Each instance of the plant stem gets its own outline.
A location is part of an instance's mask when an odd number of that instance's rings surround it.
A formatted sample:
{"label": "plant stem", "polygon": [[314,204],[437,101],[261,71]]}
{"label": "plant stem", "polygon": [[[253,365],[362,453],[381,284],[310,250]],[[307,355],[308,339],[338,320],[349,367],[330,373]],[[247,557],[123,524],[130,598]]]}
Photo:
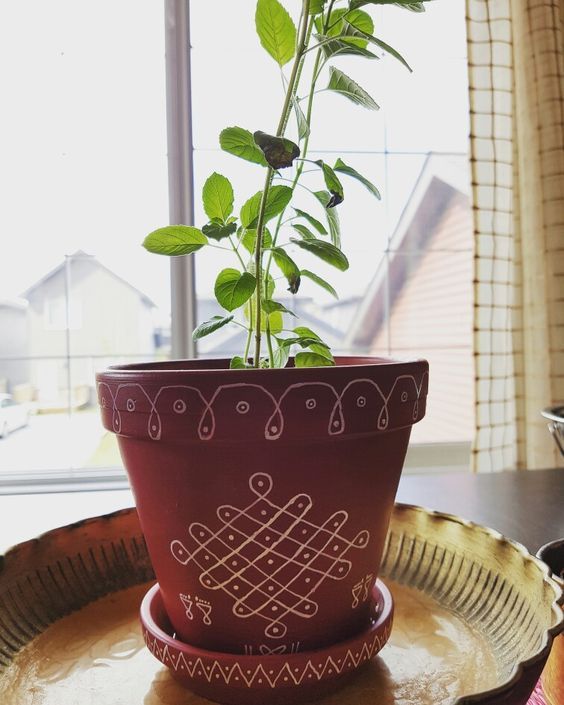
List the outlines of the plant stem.
{"label": "plant stem", "polygon": [[272,343],[272,339],[269,320],[267,316],[266,333],[267,345],[269,353],[269,367],[274,368],[274,357]]}
{"label": "plant stem", "polygon": [[260,365],[261,341],[261,315],[262,279],[262,241],[264,226],[267,198],[274,173],[274,170],[269,166],[267,170],[264,187],[262,193],[259,211],[257,227],[257,234],[255,248],[255,267],[256,289],[255,300],[256,304],[255,327],[255,349],[253,365],[257,369]]}
{"label": "plant stem", "polygon": [[232,239],[230,235],[229,237],[229,241],[231,245],[233,251],[236,255],[238,258],[240,263],[243,268],[243,270],[246,270],[246,265]]}
{"label": "plant stem", "polygon": [[252,297],[249,302],[249,318],[250,322],[247,331],[247,337],[244,354],[243,358],[246,365],[248,363],[250,348],[251,345],[253,328],[252,329],[253,314],[253,310]]}
{"label": "plant stem", "polygon": [[[261,340],[261,307],[262,285],[262,258],[263,254],[262,245],[263,234],[265,223],[265,214],[268,195],[274,174],[274,170],[269,166],[266,174],[264,187],[261,198],[257,223],[257,233],[255,249],[255,264],[256,292],[255,297],[256,305],[255,328],[255,351],[253,364],[256,369],[260,366]],[[283,135],[287,122],[295,85],[297,80],[304,50],[307,43],[307,35],[310,0],[303,0],[298,44],[282,110],[276,134],[279,138]]]}
{"label": "plant stem", "polygon": [[[306,122],[311,128],[311,122],[313,103],[315,92],[315,88],[318,77],[319,66],[322,56],[322,49],[318,48],[313,69],[306,115]],[[291,187],[293,191],[298,184],[313,194],[312,190],[298,183],[304,168],[304,161],[308,151],[310,135],[308,134],[304,141],[301,153],[301,160],[296,170],[294,178],[291,182]],[[285,212],[285,208],[280,215],[277,222],[273,238],[273,247],[277,247],[277,241],[282,221]],[[271,252],[266,269],[266,276],[269,273],[273,257]],[[329,11],[327,16],[326,25],[330,16],[330,12],[334,2],[331,2]],[[281,180],[291,181],[289,179],[285,179],[281,176]]]}

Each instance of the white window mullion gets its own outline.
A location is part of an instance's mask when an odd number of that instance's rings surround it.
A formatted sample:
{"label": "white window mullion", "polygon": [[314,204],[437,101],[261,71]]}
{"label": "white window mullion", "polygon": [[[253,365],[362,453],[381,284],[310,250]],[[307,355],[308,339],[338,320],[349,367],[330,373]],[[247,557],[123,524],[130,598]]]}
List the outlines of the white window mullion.
{"label": "white window mullion", "polygon": [[[190,30],[189,0],[164,0],[165,30],[168,168],[169,196],[169,216],[171,224],[194,225],[194,170],[192,128]],[[171,355],[173,359],[196,357],[196,346],[192,338],[192,331],[196,324],[196,300],[194,259],[190,257],[171,258]]]}

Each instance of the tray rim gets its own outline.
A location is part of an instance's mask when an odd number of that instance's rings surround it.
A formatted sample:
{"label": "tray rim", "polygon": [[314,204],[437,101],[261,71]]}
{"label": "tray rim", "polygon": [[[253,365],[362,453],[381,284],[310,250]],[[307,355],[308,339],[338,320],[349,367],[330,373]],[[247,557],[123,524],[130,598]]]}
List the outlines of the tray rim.
{"label": "tray rim", "polygon": [[497,541],[511,546],[521,554],[524,560],[533,564],[541,571],[544,584],[553,589],[554,599],[552,603],[553,625],[545,631],[542,648],[532,656],[517,663],[506,680],[498,686],[479,693],[460,696],[453,705],[460,705],[475,702],[480,702],[483,698],[502,695],[504,691],[508,691],[519,682],[521,676],[525,671],[544,659],[548,658],[554,639],[564,632],[564,590],[558,581],[553,578],[551,570],[546,563],[533,554],[521,543],[508,537],[494,529],[450,513],[430,509],[424,506],[405,503],[395,503],[393,512],[406,510],[422,513],[429,517],[454,523],[476,532],[484,534]]}
{"label": "tray rim", "polygon": [[[554,596],[551,605],[553,623],[544,633],[542,646],[535,654],[517,663],[505,681],[493,688],[476,693],[459,696],[452,705],[468,705],[481,702],[485,699],[503,695],[519,683],[521,676],[540,661],[547,658],[554,639],[564,631],[564,591],[560,585],[552,576],[549,567],[541,560],[529,552],[527,548],[519,542],[507,537],[498,531],[454,514],[431,509],[425,506],[396,502],[391,516],[405,512],[409,512],[424,515],[427,519],[450,522],[461,526],[468,530],[482,534],[495,541],[508,544],[521,555],[524,561],[533,563],[542,576],[543,584],[551,590]],[[103,522],[110,522],[114,519],[122,516],[127,517],[137,513],[135,505],[106,514],[87,518],[43,532],[36,537],[17,544],[7,549],[5,553],[0,555],[0,588],[3,575],[20,555],[31,551],[42,543],[47,543],[58,536]]]}

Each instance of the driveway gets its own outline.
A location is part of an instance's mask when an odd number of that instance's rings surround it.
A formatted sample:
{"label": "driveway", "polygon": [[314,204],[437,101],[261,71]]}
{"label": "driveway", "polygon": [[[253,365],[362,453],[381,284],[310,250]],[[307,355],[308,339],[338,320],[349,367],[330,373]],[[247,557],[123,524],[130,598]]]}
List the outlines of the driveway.
{"label": "driveway", "polygon": [[84,467],[92,457],[99,445],[104,434],[97,410],[76,412],[69,417],[67,414],[49,414],[32,416],[28,427],[14,431],[6,438],[0,440],[0,473],[15,471],[57,470]]}

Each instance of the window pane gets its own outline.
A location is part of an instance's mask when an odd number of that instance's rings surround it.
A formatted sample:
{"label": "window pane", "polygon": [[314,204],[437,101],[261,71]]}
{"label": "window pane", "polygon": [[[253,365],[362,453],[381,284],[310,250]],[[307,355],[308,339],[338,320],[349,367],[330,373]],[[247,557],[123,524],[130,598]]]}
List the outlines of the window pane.
{"label": "window pane", "polygon": [[0,187],[3,194],[0,227],[4,255],[0,260],[0,393],[9,394],[15,409],[23,409],[30,423],[20,430],[9,422],[7,438],[0,439],[0,471],[82,468],[120,463],[115,447],[100,425],[94,386],[94,371],[115,362],[168,356],[170,304],[169,260],[149,255],[139,246],[146,233],[168,221],[163,3],[139,3],[134,0],[64,0],[19,2],[10,0],[0,5],[0,68],[3,91],[2,129],[0,133]]}
{"label": "window pane", "polygon": [[[280,282],[276,297],[301,316],[300,323],[318,331],[337,352],[370,353],[400,357],[426,356],[432,363],[428,417],[414,431],[414,441],[423,443],[469,441],[472,434],[473,384],[471,342],[472,222],[469,200],[467,71],[464,0],[438,0],[428,4],[425,15],[403,11],[395,7],[362,8],[374,17],[377,35],[398,49],[415,70],[411,74],[394,57],[384,54],[379,62],[343,56],[331,62],[363,86],[382,108],[378,111],[365,111],[340,96],[326,90],[317,96],[313,116],[313,133],[308,157],[334,162],[338,156],[375,183],[383,195],[382,201],[375,200],[362,185],[342,176],[346,199],[339,209],[343,247],[351,266],[345,274],[311,259],[298,248],[287,249],[302,267],[316,270],[339,291],[339,302],[305,279],[295,299]],[[262,187],[262,169],[218,151],[218,133],[229,124],[274,133],[283,100],[278,68],[262,49],[254,31],[254,0],[218,0],[212,4],[202,0],[192,0],[194,121],[197,223],[202,225],[207,219],[198,202],[203,181],[215,170],[227,176],[235,186],[236,214],[244,201]],[[221,311],[213,300],[213,284],[219,268],[238,265],[231,254],[214,250],[197,254],[197,286],[200,322]],[[243,353],[245,331],[229,326],[199,342],[199,354],[228,356]],[[297,189],[298,206],[322,219],[323,213],[308,191]],[[315,190],[323,186],[318,172],[306,175],[303,184]],[[284,4],[296,19],[300,5],[298,0],[287,0]],[[208,41],[209,26],[214,26],[214,44]],[[291,121],[288,135],[295,138],[295,127]],[[318,87],[326,86],[327,77],[322,78]],[[218,47],[228,60],[218,58]]]}

